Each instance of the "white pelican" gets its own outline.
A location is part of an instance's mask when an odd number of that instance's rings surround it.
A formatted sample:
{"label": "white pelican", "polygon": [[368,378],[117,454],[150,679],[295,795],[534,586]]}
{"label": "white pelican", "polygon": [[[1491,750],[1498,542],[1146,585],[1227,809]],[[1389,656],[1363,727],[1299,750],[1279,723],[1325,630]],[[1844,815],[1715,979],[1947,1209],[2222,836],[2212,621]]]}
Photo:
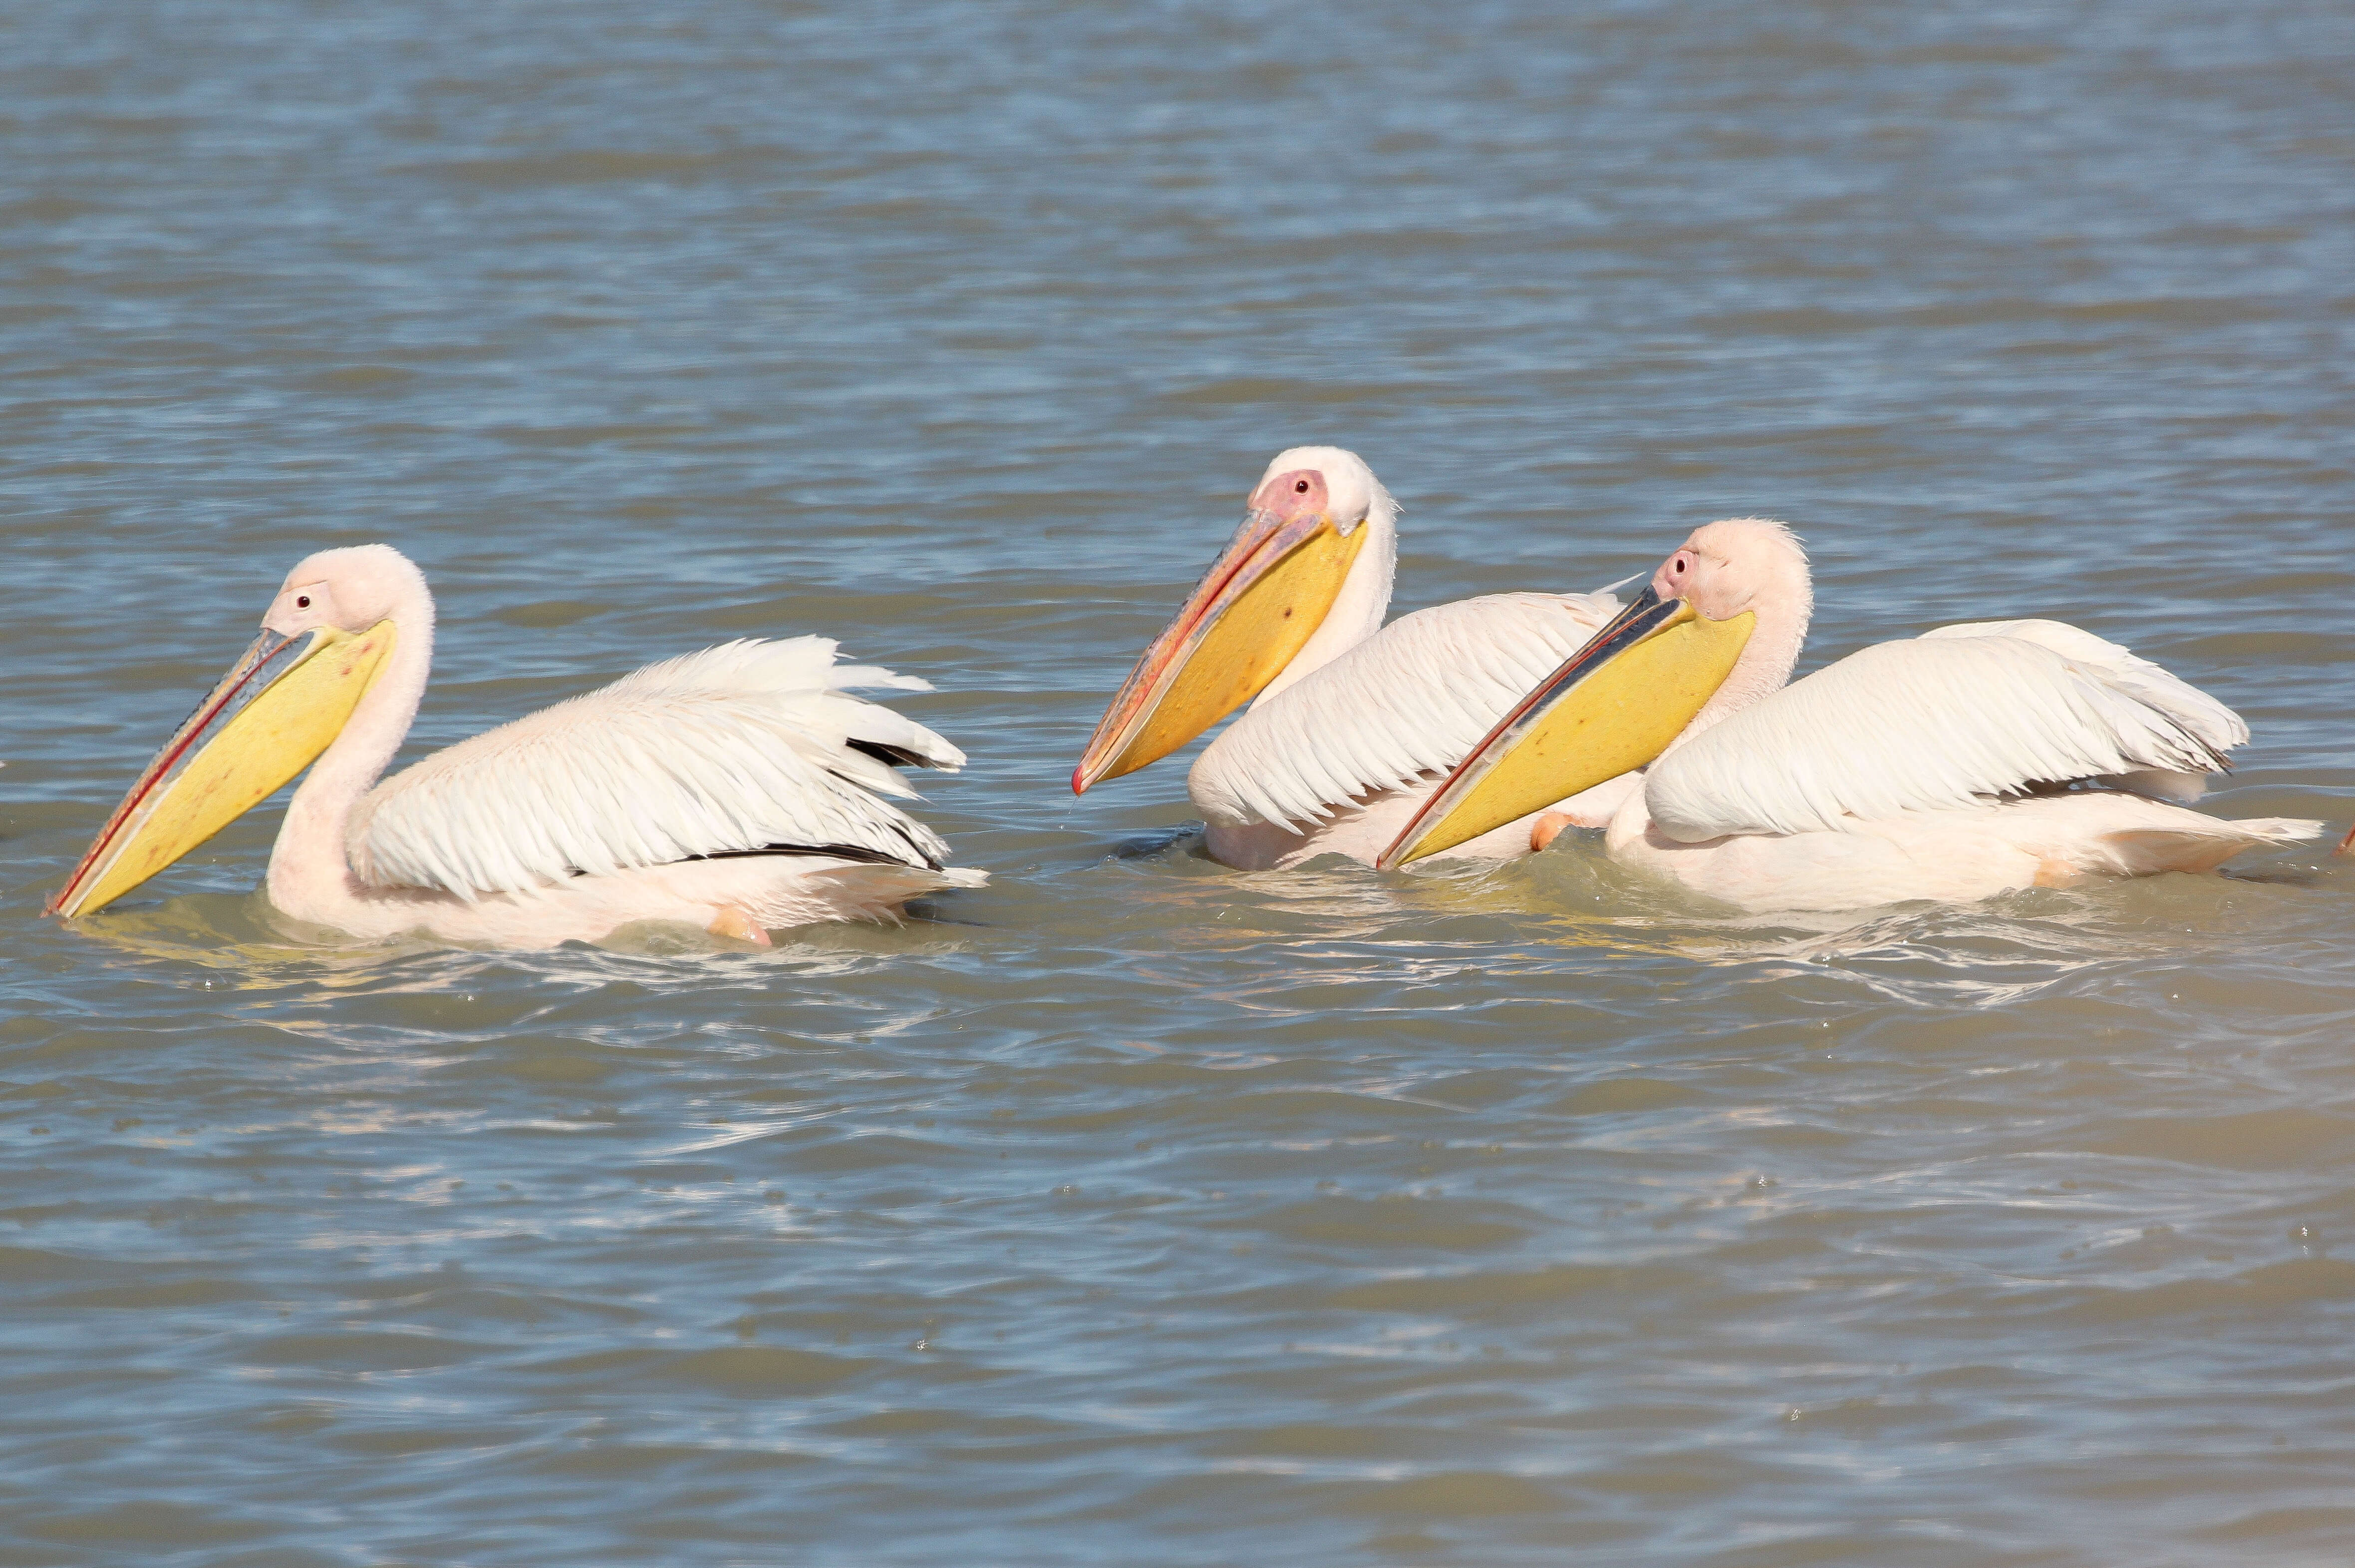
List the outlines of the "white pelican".
{"label": "white pelican", "polygon": [[144,770],[48,910],[69,919],[95,912],[176,862],[309,766],[289,805],[267,868],[268,899],[284,915],[368,939],[421,933],[445,940],[531,948],[602,937],[628,921],[684,922],[762,945],[767,929],[837,919],[892,920],[914,895],[986,882],[984,872],[945,869],[940,837],[877,795],[912,795],[890,763],[955,769],[965,760],[956,747],[894,711],[843,694],[855,687],[930,688],[879,668],[837,666],[827,638],[735,642],[665,662],[438,752],[378,785],[418,711],[431,665],[435,611],[421,572],[391,547],[372,545],[314,553],[288,574],[252,645]]}
{"label": "white pelican", "polygon": [[[1611,594],[1516,592],[1486,596],[1417,611],[1383,626],[1396,568],[1396,505],[1362,460],[1341,448],[1310,446],[1280,453],[1251,494],[1243,524],[1168,626],[1149,645],[1109,707],[1072,775],[1073,793],[1141,768],[1182,746],[1249,700],[1251,709],[1202,752],[1188,775],[1188,795],[1206,820],[1205,848],[1215,859],[1242,869],[1288,867],[1332,852],[1371,863],[1434,787],[1529,686],[1582,644],[1619,609]],[[1453,851],[1495,858],[1529,851],[1529,823],[1505,825]],[[1623,784],[1569,807],[1606,816]]]}
{"label": "white pelican", "polygon": [[2064,886],[2093,877],[2211,870],[2241,850],[2310,839],[2319,824],[2288,819],[2219,820],[2185,808],[2249,731],[2232,710],[2123,647],[2055,621],[2030,620],[1955,625],[1867,648],[1786,687],[1807,627],[1813,599],[1805,555],[1781,523],[1737,518],[1697,529],[1614,624],[1533,690],[1476,751],[1382,859],[1400,865],[1522,812],[1528,803],[1658,758],[1606,827],[1606,852],[1732,905],[1757,910],[1839,910],[1913,899],[1967,901],[2015,888]]}

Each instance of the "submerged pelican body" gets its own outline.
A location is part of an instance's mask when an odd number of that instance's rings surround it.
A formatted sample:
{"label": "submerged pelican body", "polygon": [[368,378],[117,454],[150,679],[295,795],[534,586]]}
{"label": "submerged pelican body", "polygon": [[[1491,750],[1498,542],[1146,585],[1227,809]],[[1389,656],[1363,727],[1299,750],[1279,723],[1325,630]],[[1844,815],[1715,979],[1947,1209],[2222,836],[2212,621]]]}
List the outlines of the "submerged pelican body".
{"label": "submerged pelican body", "polygon": [[2018,888],[2065,886],[2094,877],[2211,871],[2240,851],[2312,838],[2318,823],[2270,818],[2223,821],[2187,808],[2249,731],[2232,709],[2123,647],[2059,622],[2028,620],[1955,625],[1865,649],[1787,686],[1813,608],[1807,564],[1796,539],[1779,523],[1737,518],[1697,529],[1614,624],[1530,691],[1433,795],[1382,857],[1384,865],[1406,864],[1513,817],[1545,795],[1652,763],[1606,826],[1607,853],[1726,902],[1749,909],[1839,910],[1913,899],[1968,901]]}
{"label": "submerged pelican body", "polygon": [[143,773],[48,909],[69,919],[94,912],[176,862],[304,770],[268,863],[267,897],[283,915],[370,940],[411,933],[516,948],[602,938],[632,921],[679,922],[763,944],[766,930],[829,920],[893,920],[912,896],[985,882],[984,873],[944,869],[943,841],[880,795],[912,795],[893,764],[957,769],[964,754],[923,726],[846,692],[858,687],[930,688],[879,668],[837,666],[831,640],[740,641],[668,661],[440,752],[378,784],[418,711],[430,670],[435,613],[422,573],[396,549],[375,545],[318,552],[292,571],[263,619],[261,635]]}
{"label": "submerged pelican body", "polygon": [[[1336,447],[1298,447],[1277,455],[1252,493],[1242,526],[1168,626],[1149,645],[1101,720],[1071,779],[1074,793],[1141,768],[1181,747],[1247,702],[1250,709],[1201,752],[1188,776],[1189,797],[1205,820],[1205,848],[1215,859],[1243,869],[1286,867],[1333,853],[1371,863],[1445,776],[1530,684],[1584,643],[1619,607],[1609,594],[1518,592],[1485,596],[1414,612],[1384,626],[1395,574],[1397,507],[1361,458]],[[1503,823],[1447,852],[1496,858],[1528,852],[1537,815],[1558,805],[1600,821],[1626,787],[1616,784],[1581,802],[1540,801],[1522,821]]]}

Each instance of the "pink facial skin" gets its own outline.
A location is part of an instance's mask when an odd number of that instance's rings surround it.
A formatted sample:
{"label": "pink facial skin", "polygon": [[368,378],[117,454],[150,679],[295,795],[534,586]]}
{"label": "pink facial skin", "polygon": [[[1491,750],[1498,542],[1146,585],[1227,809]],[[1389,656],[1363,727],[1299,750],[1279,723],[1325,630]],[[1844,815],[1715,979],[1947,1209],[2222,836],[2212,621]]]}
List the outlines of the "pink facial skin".
{"label": "pink facial skin", "polygon": [[1650,586],[1658,598],[1664,601],[1686,596],[1689,589],[1698,563],[1697,553],[1689,548],[1680,548],[1654,574]]}
{"label": "pink facial skin", "polygon": [[1321,514],[1328,506],[1327,484],[1322,473],[1315,469],[1300,469],[1271,476],[1253,494],[1248,505],[1252,511],[1272,513],[1281,524],[1301,516]]}

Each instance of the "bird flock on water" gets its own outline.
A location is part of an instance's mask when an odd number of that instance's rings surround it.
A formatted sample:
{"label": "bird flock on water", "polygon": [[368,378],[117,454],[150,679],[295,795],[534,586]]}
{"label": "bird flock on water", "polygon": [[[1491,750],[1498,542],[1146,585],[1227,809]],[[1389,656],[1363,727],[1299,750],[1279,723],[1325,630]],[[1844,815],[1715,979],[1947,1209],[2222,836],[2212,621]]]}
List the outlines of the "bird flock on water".
{"label": "bird flock on water", "polygon": [[[1608,591],[1487,594],[1386,620],[1396,567],[1398,507],[1361,458],[1336,447],[1296,447],[1277,455],[1250,496],[1242,525],[1115,693],[1071,776],[1076,793],[1146,767],[1244,709],[1198,757],[1187,779],[1207,855],[1231,868],[1271,870],[1340,855],[1388,872],[1427,859],[1496,861],[1543,851],[1569,828],[1588,830],[1610,859],[1742,911],[1832,911],[2170,872],[2210,873],[2239,852],[2318,837],[2317,821],[2217,818],[2190,808],[2250,731],[2232,709],[2123,646],[2048,619],[1965,624],[1868,647],[1793,682],[1814,603],[1806,555],[1784,523],[1734,518],[1696,528],[1625,604]],[[923,679],[840,661],[832,639],[741,640],[667,660],[385,773],[415,719],[431,670],[435,606],[421,571],[382,544],[316,552],[286,574],[251,645],[144,768],[48,909],[69,921],[90,917],[168,868],[298,776],[262,882],[271,906],[292,921],[368,941],[410,936],[513,948],[599,940],[634,922],[684,923],[750,944],[813,922],[899,920],[911,900],[986,883],[899,803],[915,796],[902,769],[958,770],[962,750],[862,691],[930,690]]]}

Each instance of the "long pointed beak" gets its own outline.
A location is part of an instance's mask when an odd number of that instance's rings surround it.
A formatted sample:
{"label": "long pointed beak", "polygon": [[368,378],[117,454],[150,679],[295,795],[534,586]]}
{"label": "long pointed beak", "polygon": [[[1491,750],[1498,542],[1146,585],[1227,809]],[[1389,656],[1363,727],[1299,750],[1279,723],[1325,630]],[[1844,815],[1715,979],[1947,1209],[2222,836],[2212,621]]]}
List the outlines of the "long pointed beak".
{"label": "long pointed beak", "polygon": [[1345,531],[1322,513],[1284,520],[1266,510],[1253,510],[1167,627],[1146,648],[1101,720],[1071,777],[1074,793],[1143,767],[1181,747],[1258,694],[1291,660],[1326,619],[1369,530],[1360,525]]}
{"label": "long pointed beak", "polygon": [[287,638],[266,629],[150,762],[46,911],[69,920],[98,911],[176,862],[301,773],[331,743],[378,675],[395,643],[395,625],[389,619],[358,635],[324,627]]}
{"label": "long pointed beak", "polygon": [[1730,675],[1755,624],[1747,611],[1721,622],[1710,622],[1684,599],[1664,600],[1648,589],[1511,710],[1456,769],[1377,860],[1379,869],[1393,869],[1461,843],[1653,761],[1679,734]]}

